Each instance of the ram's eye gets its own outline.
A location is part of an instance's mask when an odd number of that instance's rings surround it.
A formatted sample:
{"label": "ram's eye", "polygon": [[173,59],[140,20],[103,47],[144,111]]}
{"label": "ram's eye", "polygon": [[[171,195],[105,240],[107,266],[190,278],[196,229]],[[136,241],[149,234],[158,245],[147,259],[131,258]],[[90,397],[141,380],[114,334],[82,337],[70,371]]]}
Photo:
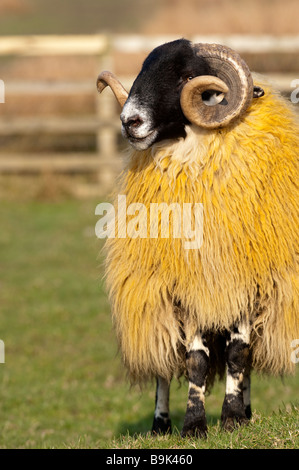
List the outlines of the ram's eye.
{"label": "ram's eye", "polygon": [[182,82],[185,83],[193,79],[194,77],[191,75],[187,75],[182,77],[181,78]]}
{"label": "ram's eye", "polygon": [[180,89],[185,86],[188,82],[194,78],[192,75],[182,75],[179,80],[178,87],[179,85],[179,89]]}

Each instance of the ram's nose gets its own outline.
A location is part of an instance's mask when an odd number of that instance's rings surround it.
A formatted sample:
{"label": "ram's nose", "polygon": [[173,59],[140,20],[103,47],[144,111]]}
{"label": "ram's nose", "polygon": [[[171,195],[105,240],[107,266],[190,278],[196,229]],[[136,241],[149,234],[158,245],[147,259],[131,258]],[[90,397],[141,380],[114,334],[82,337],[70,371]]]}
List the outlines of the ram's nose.
{"label": "ram's nose", "polygon": [[140,127],[143,123],[143,121],[141,117],[137,114],[131,116],[127,116],[122,113],[120,117],[122,122],[123,126],[128,134],[134,136]]}

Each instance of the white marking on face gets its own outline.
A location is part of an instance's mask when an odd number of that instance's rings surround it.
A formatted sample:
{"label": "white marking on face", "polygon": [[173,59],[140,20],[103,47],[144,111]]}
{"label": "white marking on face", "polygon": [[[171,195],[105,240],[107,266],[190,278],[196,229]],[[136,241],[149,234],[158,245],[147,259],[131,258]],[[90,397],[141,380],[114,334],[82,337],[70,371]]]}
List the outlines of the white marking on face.
{"label": "white marking on face", "polygon": [[[132,145],[139,150],[143,150],[147,148],[152,144],[155,139],[157,135],[157,131],[153,127],[153,123],[151,115],[147,107],[139,103],[137,98],[133,97],[128,99],[125,104],[122,111],[120,117],[123,124],[122,127],[122,135],[129,140]],[[126,129],[126,124],[138,118],[140,122],[138,126]]]}
{"label": "white marking on face", "polygon": [[139,104],[137,99],[133,97],[128,99],[125,104],[122,111],[120,117],[123,124],[126,124],[136,116],[138,116],[143,123],[137,130],[136,134],[138,133],[139,137],[144,137],[148,134],[148,130],[150,122],[149,114],[146,109]]}

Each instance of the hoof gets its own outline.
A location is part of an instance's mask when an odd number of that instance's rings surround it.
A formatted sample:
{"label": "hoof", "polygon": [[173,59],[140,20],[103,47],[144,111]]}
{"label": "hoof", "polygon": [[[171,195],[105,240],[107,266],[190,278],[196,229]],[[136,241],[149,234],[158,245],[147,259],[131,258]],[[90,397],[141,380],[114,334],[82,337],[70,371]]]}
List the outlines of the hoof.
{"label": "hoof", "polygon": [[247,405],[245,409],[245,414],[248,419],[251,419],[252,415],[251,406],[249,405]]}
{"label": "hoof", "polygon": [[185,424],[184,425],[181,433],[181,437],[189,437],[206,438],[207,436],[207,432],[208,432],[206,420],[204,418],[204,420],[189,422]]}
{"label": "hoof", "polygon": [[249,419],[247,413],[251,410],[245,410],[242,398],[240,396],[228,395],[225,398],[222,409],[221,420],[221,424],[223,429],[227,431],[231,432],[235,429],[241,426],[249,424]]}
{"label": "hoof", "polygon": [[226,431],[231,432],[235,430],[237,428],[241,426],[245,426],[249,424],[249,419],[244,415],[238,416],[234,415],[236,416],[228,416],[226,417],[222,416],[221,418],[221,422],[222,428]]}
{"label": "hoof", "polygon": [[158,435],[171,434],[172,432],[171,424],[171,420],[168,418],[155,417],[153,422],[152,429],[151,431],[153,435]]}

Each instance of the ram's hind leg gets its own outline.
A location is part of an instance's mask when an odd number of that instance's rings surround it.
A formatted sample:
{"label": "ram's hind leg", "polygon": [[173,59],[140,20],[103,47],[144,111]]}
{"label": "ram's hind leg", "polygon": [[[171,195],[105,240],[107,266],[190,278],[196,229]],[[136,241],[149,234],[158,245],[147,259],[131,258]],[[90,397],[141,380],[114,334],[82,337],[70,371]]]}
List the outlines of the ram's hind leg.
{"label": "ram's hind leg", "polygon": [[[227,375],[225,399],[223,405],[221,419],[222,425],[225,430],[232,431],[236,426],[248,423],[249,406],[250,404],[248,394],[249,390],[244,390],[250,386],[249,377],[249,351],[250,329],[249,322],[244,320],[232,328],[227,342],[226,349]],[[246,403],[243,402],[245,398]],[[247,411],[245,407],[247,405]]]}
{"label": "ram's hind leg", "polygon": [[170,384],[164,379],[158,376],[157,380],[156,395],[155,411],[153,424],[152,429],[152,434],[162,434],[171,433],[171,421],[169,415],[169,394]]}
{"label": "ram's hind leg", "polygon": [[209,351],[204,336],[198,331],[186,353],[186,365],[189,381],[188,402],[182,432],[182,437],[191,436],[206,437],[207,431],[207,424],[204,405],[205,399],[206,382],[209,366]]}

